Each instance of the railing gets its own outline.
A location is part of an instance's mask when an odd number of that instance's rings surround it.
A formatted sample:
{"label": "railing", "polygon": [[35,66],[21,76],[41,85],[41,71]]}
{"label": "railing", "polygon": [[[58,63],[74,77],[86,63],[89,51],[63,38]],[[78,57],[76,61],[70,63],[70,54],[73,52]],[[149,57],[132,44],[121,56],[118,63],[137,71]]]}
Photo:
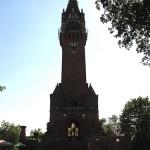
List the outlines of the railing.
{"label": "railing", "polygon": [[[58,28],[58,38],[60,38],[60,35],[65,33],[65,29],[62,29],[62,26],[59,30]],[[88,35],[88,29],[84,28],[86,29],[81,30],[82,34],[86,34],[87,37]],[[80,30],[67,30],[72,33],[80,32]]]}
{"label": "railing", "polygon": [[26,140],[29,141],[36,141],[40,142],[42,140],[43,136],[37,136],[39,137],[31,136],[26,136]]}

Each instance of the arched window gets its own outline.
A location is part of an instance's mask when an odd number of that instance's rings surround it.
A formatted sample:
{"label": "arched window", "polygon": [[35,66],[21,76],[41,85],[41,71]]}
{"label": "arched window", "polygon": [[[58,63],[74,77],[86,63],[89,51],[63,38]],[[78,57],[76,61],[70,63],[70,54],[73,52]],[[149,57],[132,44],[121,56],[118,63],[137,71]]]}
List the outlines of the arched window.
{"label": "arched window", "polygon": [[68,128],[68,137],[78,137],[79,135],[79,129],[77,125],[75,123],[71,123],[69,127]]}

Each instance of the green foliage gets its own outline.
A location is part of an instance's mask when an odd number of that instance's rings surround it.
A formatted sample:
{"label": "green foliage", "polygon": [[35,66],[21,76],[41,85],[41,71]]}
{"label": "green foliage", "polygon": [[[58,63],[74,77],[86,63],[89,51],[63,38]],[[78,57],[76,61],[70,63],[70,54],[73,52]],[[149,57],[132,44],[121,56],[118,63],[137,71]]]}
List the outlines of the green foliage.
{"label": "green foliage", "polygon": [[114,135],[120,135],[120,127],[118,117],[116,115],[112,115],[112,117],[108,118],[108,121],[110,125]]}
{"label": "green foliage", "polygon": [[30,135],[31,136],[35,137],[36,138],[41,137],[45,134],[43,133],[41,128],[39,128],[37,129],[31,130]]}
{"label": "green foliage", "polygon": [[118,118],[116,115],[112,115],[112,117],[108,118],[108,120],[107,122],[105,118],[100,119],[101,129],[102,127],[102,133],[103,131],[105,135],[113,136],[114,135],[120,135],[120,127],[119,123]]}
{"label": "green foliage", "polygon": [[110,22],[112,27],[108,28],[111,34],[114,34],[114,37],[119,38],[118,43],[120,47],[124,47],[129,50],[133,45],[135,42],[137,46],[135,50],[139,53],[143,53],[144,55],[142,62],[145,65],[150,65],[150,43],[149,39],[150,35],[150,0],[96,0],[95,4],[96,4],[97,9],[98,9],[102,11],[103,9],[103,12],[100,18],[100,19],[102,23],[106,23]]}
{"label": "green foliage", "polygon": [[5,140],[14,144],[18,142],[19,138],[20,129],[19,125],[16,125],[13,123],[6,122],[5,120],[1,122],[0,131],[0,139],[1,139]]}
{"label": "green foliage", "polygon": [[7,88],[4,86],[0,86],[0,92],[1,92]]}
{"label": "green foliage", "polygon": [[115,135],[113,130],[111,126],[112,125],[108,123],[104,125],[105,136],[106,135],[112,136]]}
{"label": "green foliage", "polygon": [[136,99],[132,99],[126,103],[126,104],[123,110],[121,115],[120,116],[120,121],[121,129],[122,133],[125,133],[126,126],[130,128],[131,136],[136,139],[138,140],[141,139],[146,140],[150,139],[150,102],[148,97],[145,98],[139,97]]}

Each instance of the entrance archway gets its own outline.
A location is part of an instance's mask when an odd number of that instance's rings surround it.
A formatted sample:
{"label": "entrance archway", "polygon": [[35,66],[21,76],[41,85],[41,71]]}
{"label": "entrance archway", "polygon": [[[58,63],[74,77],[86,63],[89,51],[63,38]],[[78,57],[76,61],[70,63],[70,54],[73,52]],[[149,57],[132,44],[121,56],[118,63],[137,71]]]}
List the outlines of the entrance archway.
{"label": "entrance archway", "polygon": [[79,137],[79,132],[80,128],[79,130],[79,125],[75,122],[74,121],[70,123],[68,127],[68,137]]}

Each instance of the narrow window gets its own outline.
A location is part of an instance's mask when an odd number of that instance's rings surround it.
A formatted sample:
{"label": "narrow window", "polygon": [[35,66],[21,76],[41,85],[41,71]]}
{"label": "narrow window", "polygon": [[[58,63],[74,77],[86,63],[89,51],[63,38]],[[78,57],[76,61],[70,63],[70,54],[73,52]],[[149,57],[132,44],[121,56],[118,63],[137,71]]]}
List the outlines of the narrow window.
{"label": "narrow window", "polygon": [[75,68],[75,64],[73,64],[73,68]]}
{"label": "narrow window", "polygon": [[75,40],[75,34],[72,34],[72,39]]}
{"label": "narrow window", "polygon": [[72,107],[77,107],[78,105],[77,101],[72,101],[71,104]]}
{"label": "narrow window", "polygon": [[79,37],[79,34],[76,34],[76,38],[78,41]]}
{"label": "narrow window", "polygon": [[94,121],[92,120],[91,124],[91,128],[94,128]]}
{"label": "narrow window", "polygon": [[68,39],[71,39],[71,34],[68,34]]}
{"label": "narrow window", "polygon": [[56,119],[54,123],[55,127],[56,129],[58,127],[58,123]]}

